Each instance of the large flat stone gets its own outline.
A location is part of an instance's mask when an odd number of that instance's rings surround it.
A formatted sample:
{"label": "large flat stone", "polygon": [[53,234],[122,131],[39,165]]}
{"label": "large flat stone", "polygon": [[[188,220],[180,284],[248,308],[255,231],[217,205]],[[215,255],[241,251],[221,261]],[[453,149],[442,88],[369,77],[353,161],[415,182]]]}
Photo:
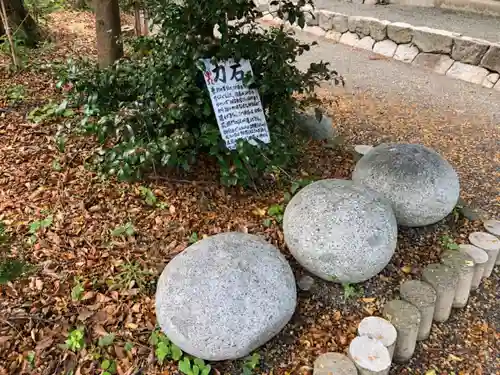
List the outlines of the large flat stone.
{"label": "large flat stone", "polygon": [[358,42],[360,38],[359,37],[356,33],[349,32],[345,32],[341,37],[340,39],[340,43],[352,46],[355,46],[357,42]]}
{"label": "large flat stone", "polygon": [[370,32],[370,36],[376,41],[381,41],[387,38],[387,25],[391,23],[389,21],[383,20],[373,19],[375,20],[370,20],[368,21]]}
{"label": "large flat stone", "polygon": [[232,232],[215,235],[202,240],[192,245],[176,256],[167,264],[158,281],[156,293],[156,314],[160,327],[172,342],[191,355],[207,360],[220,360],[241,358],[269,340],[281,330],[293,315],[296,305],[296,288],[294,274],[289,264],[279,250],[261,238],[250,234]]}
{"label": "large flat stone", "polygon": [[361,37],[370,35],[370,24],[375,21],[378,21],[378,19],[370,17],[356,16],[350,16],[348,19],[348,27],[350,32],[354,32],[356,33]]}
{"label": "large flat stone", "polygon": [[480,65],[484,67],[494,71],[500,73],[500,45],[492,45],[485,54],[481,61]]}
{"label": "large flat stone", "polygon": [[355,44],[355,47],[371,51],[375,42],[375,41],[372,37],[368,36],[366,36],[361,39]]}
{"label": "large flat stone", "polygon": [[396,43],[391,40],[387,39],[386,40],[380,41],[376,43],[373,47],[373,52],[389,57],[393,57],[394,54],[398,46]]}
{"label": "large flat stone", "polygon": [[454,61],[446,55],[427,53],[421,53],[417,55],[412,64],[413,64],[422,68],[428,69],[440,74],[445,74],[447,70],[451,67]]}
{"label": "large flat stone", "polygon": [[469,64],[475,65],[479,65],[482,58],[487,51],[490,45],[490,43],[486,41],[478,39],[462,36],[454,39],[453,47],[451,56],[454,60]]}
{"label": "large flat stone", "polygon": [[447,31],[443,30],[435,29],[427,27],[415,27],[413,30],[413,42],[422,52],[443,53],[449,54],[451,51],[453,43],[453,39],[459,36],[460,34]]}
{"label": "large flat stone", "polygon": [[412,39],[413,35],[413,26],[409,24],[401,22],[394,22],[396,23],[391,23],[387,25],[387,32],[388,38],[392,40],[398,44],[410,43]]}
{"label": "large flat stone", "polygon": [[402,44],[397,47],[397,48],[393,57],[397,60],[402,61],[406,63],[412,63],[415,58],[419,53],[419,51],[417,47],[416,47],[412,44]]}
{"label": "large flat stone", "polygon": [[348,180],[329,179],[317,181],[300,190],[292,199],[286,207],[283,222],[283,229],[285,240],[290,252],[302,266],[323,279],[340,283],[356,283],[364,281],[376,275],[387,265],[395,250],[397,237],[397,226],[393,211],[389,203],[373,191]]}
{"label": "large flat stone", "polygon": [[451,213],[457,202],[460,190],[458,176],[451,165],[441,156],[431,149],[419,144],[396,144],[381,144],[375,147],[358,161],[352,174],[353,182],[377,192],[383,196],[391,203],[399,225],[414,227],[430,225],[439,221]]}
{"label": "large flat stone", "polygon": [[459,62],[455,62],[448,70],[445,75],[452,77],[476,84],[481,84],[486,77],[488,76],[489,72],[487,69],[473,65],[466,64]]}
{"label": "large flat stone", "polygon": [[500,74],[496,73],[490,73],[484,80],[482,83],[483,86],[489,88],[493,88],[495,84],[499,81],[500,77]]}

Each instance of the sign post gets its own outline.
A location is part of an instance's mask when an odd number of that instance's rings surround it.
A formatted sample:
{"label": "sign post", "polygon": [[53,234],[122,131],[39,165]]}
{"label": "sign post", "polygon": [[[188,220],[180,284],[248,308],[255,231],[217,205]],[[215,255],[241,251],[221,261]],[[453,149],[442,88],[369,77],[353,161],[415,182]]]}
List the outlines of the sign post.
{"label": "sign post", "polygon": [[237,63],[233,60],[220,61],[217,65],[212,64],[211,59],[204,59],[205,70],[204,75],[221,134],[229,149],[235,149],[237,140],[241,139],[248,140],[251,144],[253,139],[257,139],[265,143],[270,143],[270,136],[258,90],[245,87],[243,80],[248,73],[253,74],[249,60],[241,60]]}

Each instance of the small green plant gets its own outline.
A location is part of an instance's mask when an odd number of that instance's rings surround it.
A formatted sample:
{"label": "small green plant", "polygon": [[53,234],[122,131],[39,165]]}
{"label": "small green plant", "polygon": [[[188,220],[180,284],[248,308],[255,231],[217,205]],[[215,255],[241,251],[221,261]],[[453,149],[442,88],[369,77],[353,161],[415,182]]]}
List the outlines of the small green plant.
{"label": "small green plant", "polygon": [[342,285],[344,292],[344,300],[348,300],[352,298],[360,297],[363,293],[363,289],[360,287],[354,284],[347,283],[343,283]]}
{"label": "small green plant", "polygon": [[32,369],[35,367],[35,352],[33,351],[31,351],[27,353],[26,360],[27,360],[29,364]]}
{"label": "small green plant", "polygon": [[136,234],[136,230],[131,222],[127,222],[126,224],[116,227],[113,231],[112,229],[111,235],[115,237],[122,236],[133,236]]}
{"label": "small green plant", "polygon": [[59,159],[55,158],[52,163],[52,169],[57,172],[60,172],[62,169]]}
{"label": "small green plant", "polygon": [[207,375],[211,372],[211,367],[209,364],[205,364],[204,360],[195,357],[192,361],[189,357],[185,356],[179,363],[179,371],[186,375]]}
{"label": "small green plant", "polygon": [[141,196],[145,201],[147,205],[152,206],[156,206],[157,202],[157,198],[151,189],[141,186],[139,189]]}
{"label": "small green plant", "polygon": [[168,207],[168,205],[164,202],[159,202],[158,199],[152,190],[146,187],[140,186],[139,189],[140,194],[143,199],[148,206],[155,207],[162,209],[164,209]]}
{"label": "small green plant", "polygon": [[134,345],[134,344],[130,342],[126,342],[128,343],[125,343],[124,350],[128,352],[129,352],[133,349]]}
{"label": "small green plant", "polygon": [[259,365],[261,357],[258,353],[253,353],[252,355],[247,357],[244,359],[243,368],[243,375],[252,375],[255,369]]}
{"label": "small green plant", "polygon": [[75,277],[74,284],[75,284],[72,289],[71,292],[71,297],[73,301],[79,301],[82,299],[84,291],[85,291],[84,287],[80,279]]}
{"label": "small green plant", "polygon": [[32,222],[29,226],[29,234],[31,235],[28,241],[30,244],[34,244],[36,242],[39,231],[50,227],[52,225],[53,221],[53,216],[49,215],[43,219]]}
{"label": "small green plant", "polygon": [[459,249],[459,245],[449,236],[447,235],[443,235],[440,240],[441,245],[446,249],[449,250],[457,250]]}
{"label": "small green plant", "polygon": [[139,263],[135,262],[127,262],[119,265],[120,271],[117,276],[116,285],[121,289],[129,289],[136,285],[140,290],[145,290],[147,286],[149,278],[152,276],[152,272],[143,268]]}
{"label": "small green plant", "polygon": [[68,102],[64,100],[61,104],[53,103],[49,103],[43,106],[35,108],[28,114],[27,119],[32,122],[36,124],[44,123],[45,122],[52,118],[59,117],[63,117],[68,118],[73,117],[75,113],[72,109],[67,108]]}
{"label": "small green plant", "polygon": [[198,234],[196,233],[198,232],[193,232],[190,236],[188,240],[189,244],[193,244],[197,242],[198,242],[199,238]]}
{"label": "small green plant", "polygon": [[284,205],[282,204],[274,204],[269,207],[267,214],[272,217],[273,217],[276,222],[278,223],[282,223],[283,219],[284,211]]}
{"label": "small green plant", "polygon": [[65,342],[65,346],[67,349],[76,353],[85,347],[84,334],[84,327],[80,327],[70,332]]}
{"label": "small green plant", "polygon": [[6,97],[10,105],[14,105],[19,104],[25,99],[26,92],[26,88],[22,85],[17,84],[10,87],[6,90]]}
{"label": "small green plant", "polygon": [[178,361],[182,358],[183,354],[182,350],[175,345],[169,340],[167,336],[162,333],[157,329],[151,333],[149,341],[155,348],[155,354],[160,364],[163,364],[164,360],[170,358],[174,360],[174,361]]}
{"label": "small green plant", "polygon": [[115,361],[107,359],[106,359],[101,362],[101,366],[100,367],[103,372],[102,371],[101,375],[111,375],[116,374],[117,370],[117,366]]}

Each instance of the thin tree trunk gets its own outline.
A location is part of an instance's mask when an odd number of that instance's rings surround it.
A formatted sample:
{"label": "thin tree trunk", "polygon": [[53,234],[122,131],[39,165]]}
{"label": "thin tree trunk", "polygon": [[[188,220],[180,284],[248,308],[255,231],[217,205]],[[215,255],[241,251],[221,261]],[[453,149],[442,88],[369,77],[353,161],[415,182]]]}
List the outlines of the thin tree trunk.
{"label": "thin tree trunk", "polygon": [[0,0],[1,12],[1,19],[8,41],[10,45],[11,52],[13,64],[17,70],[20,67],[14,43],[10,29],[9,22],[5,5],[4,0]]}
{"label": "thin tree trunk", "polygon": [[149,35],[148,20],[148,15],[146,10],[144,8],[143,12],[144,20],[143,18],[144,28],[144,35]]}
{"label": "thin tree trunk", "polygon": [[24,37],[25,44],[29,47],[35,47],[41,39],[41,34],[37,24],[35,21],[27,11],[22,0],[8,0],[4,3],[6,10],[7,18],[11,26],[11,29],[16,30],[18,29],[24,33]]}
{"label": "thin tree trunk", "polygon": [[96,28],[98,59],[100,68],[104,68],[110,65],[123,56],[123,47],[121,39],[121,32],[120,13],[118,0],[95,0]]}
{"label": "thin tree trunk", "polygon": [[141,14],[140,5],[138,1],[135,1],[134,3],[134,7],[135,27],[135,32],[136,36],[140,36],[142,35],[141,18]]}

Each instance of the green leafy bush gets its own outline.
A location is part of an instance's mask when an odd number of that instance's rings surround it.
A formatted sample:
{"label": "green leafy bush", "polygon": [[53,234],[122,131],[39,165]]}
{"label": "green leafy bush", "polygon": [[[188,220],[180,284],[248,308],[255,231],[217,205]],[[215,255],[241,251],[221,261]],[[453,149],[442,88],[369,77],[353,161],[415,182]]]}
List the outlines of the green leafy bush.
{"label": "green leafy bush", "polygon": [[[217,161],[220,167],[221,182],[226,185],[253,184],[265,175],[279,179],[280,172],[292,163],[297,152],[296,110],[315,101],[314,90],[321,80],[342,81],[325,63],[312,64],[307,72],[302,72],[294,64],[297,57],[309,49],[309,45],[297,41],[283,28],[264,29],[256,22],[261,15],[252,0],[185,0],[178,2],[167,0],[148,0],[147,4],[148,12],[159,31],[153,36],[138,38],[132,45],[134,52],[130,58],[120,60],[107,69],[101,70],[87,61],[72,65],[59,84],[59,88],[66,88],[72,106],[82,107],[83,117],[76,129],[96,137],[100,144],[94,161],[102,172],[124,179],[140,178],[144,173],[157,172],[173,167],[187,170],[202,154]],[[220,135],[208,91],[205,86],[200,58],[210,58],[214,61],[247,59],[252,63],[253,76],[247,75],[243,83],[259,90],[271,135],[271,144],[253,144],[240,140],[235,151],[228,150]],[[289,21],[304,26],[305,16],[299,8],[307,3],[301,0],[295,5],[287,1],[276,1],[281,15],[286,14]],[[214,29],[217,24],[220,38],[214,37]]]}

